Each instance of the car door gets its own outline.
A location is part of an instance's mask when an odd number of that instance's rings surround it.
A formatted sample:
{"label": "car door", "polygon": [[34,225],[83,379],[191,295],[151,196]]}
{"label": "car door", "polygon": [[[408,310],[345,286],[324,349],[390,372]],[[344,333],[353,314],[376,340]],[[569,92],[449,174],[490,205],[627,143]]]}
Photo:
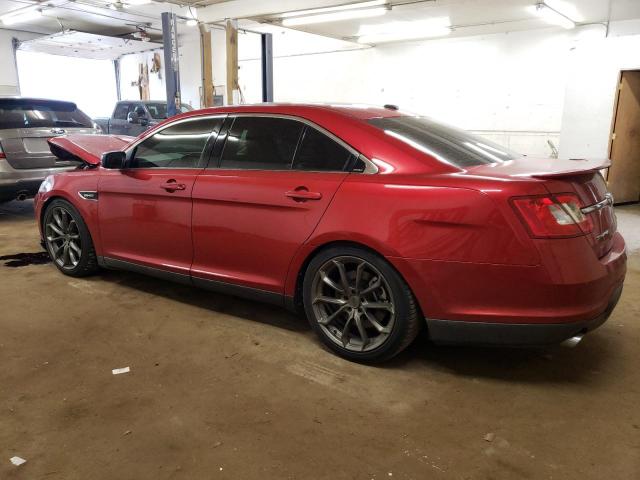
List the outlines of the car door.
{"label": "car door", "polygon": [[121,170],[103,170],[98,185],[98,206],[101,240],[106,263],[117,261],[147,266],[188,276],[192,260],[192,245],[191,224],[192,206],[191,193],[196,177],[206,162],[207,145],[217,133],[224,120],[223,116],[209,117],[196,117],[172,123],[142,140],[128,152],[125,168]]}
{"label": "car door", "polygon": [[[193,192],[193,234],[194,256],[192,275],[194,283],[206,287],[208,283],[224,282],[278,294],[283,292],[288,267],[296,251],[311,234],[331,201],[337,189],[347,175],[346,169],[355,152],[323,133],[297,119],[269,116],[237,115],[228,131],[221,132],[216,148],[224,141],[218,163],[210,162],[209,167],[197,178]],[[326,144],[323,150],[313,151],[319,141]]]}
{"label": "car door", "polygon": [[109,124],[109,133],[116,135],[130,135],[129,131],[131,127],[127,120],[127,116],[130,109],[130,103],[126,102],[121,102],[117,104]]}

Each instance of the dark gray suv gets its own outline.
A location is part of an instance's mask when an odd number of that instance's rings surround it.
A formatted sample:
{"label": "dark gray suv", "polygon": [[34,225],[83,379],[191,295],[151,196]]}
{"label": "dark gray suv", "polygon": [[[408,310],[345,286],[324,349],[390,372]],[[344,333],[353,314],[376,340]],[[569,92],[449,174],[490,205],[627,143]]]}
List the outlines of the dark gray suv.
{"label": "dark gray suv", "polygon": [[42,181],[50,174],[75,167],[77,163],[57,159],[50,151],[47,141],[51,137],[69,134],[99,134],[99,130],[92,120],[73,103],[69,102],[27,98],[0,98],[0,202],[26,198],[36,194]]}

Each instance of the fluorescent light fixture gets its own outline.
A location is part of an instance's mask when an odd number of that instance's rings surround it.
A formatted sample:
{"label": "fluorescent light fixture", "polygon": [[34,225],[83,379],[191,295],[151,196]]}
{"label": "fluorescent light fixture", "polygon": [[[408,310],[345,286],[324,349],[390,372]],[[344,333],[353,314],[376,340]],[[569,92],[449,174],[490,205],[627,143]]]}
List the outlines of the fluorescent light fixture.
{"label": "fluorescent light fixture", "polygon": [[358,34],[358,42],[365,44],[373,44],[397,41],[403,41],[446,36],[451,33],[450,21],[449,17],[438,17],[422,21],[402,21],[373,25],[364,25],[360,27]]}
{"label": "fluorescent light fixture", "polygon": [[282,20],[282,25],[287,27],[292,26],[297,26],[346,20],[364,18],[370,18],[384,15],[387,11],[387,9],[383,7],[378,8],[374,8],[355,10],[345,10],[328,13],[297,17],[286,18]]}
{"label": "fluorescent light fixture", "polygon": [[38,6],[34,6],[34,8],[23,9],[0,16],[0,20],[3,24],[7,26],[37,20],[42,17],[42,11]]}
{"label": "fluorescent light fixture", "polygon": [[374,7],[386,4],[387,0],[371,0],[369,1],[354,3],[345,5],[304,10],[284,13],[279,16],[282,18],[298,17],[302,16],[319,14],[346,10],[350,10]]}
{"label": "fluorescent light fixture", "polygon": [[528,11],[541,18],[546,22],[550,24],[560,26],[566,29],[573,29],[576,25],[574,21],[562,13],[561,13],[548,5],[544,2],[528,7],[527,6]]}

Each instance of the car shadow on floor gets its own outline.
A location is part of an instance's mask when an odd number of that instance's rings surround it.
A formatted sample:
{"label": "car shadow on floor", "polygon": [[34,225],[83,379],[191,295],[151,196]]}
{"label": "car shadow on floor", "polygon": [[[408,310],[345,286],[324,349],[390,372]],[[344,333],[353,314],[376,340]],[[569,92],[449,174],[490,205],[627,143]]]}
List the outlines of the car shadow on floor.
{"label": "car shadow on floor", "polygon": [[[403,369],[435,371],[471,378],[482,378],[513,382],[536,383],[580,384],[592,382],[615,356],[615,345],[600,336],[599,332],[591,333],[575,348],[559,345],[530,348],[513,348],[458,346],[438,346],[430,343],[427,334],[424,329],[414,343],[405,351],[390,361],[368,367],[386,370]],[[280,307],[173,283],[130,272],[104,271],[97,278],[145,293],[156,295],[216,313],[230,315],[241,319],[284,329],[305,335],[310,342],[316,341],[306,320],[303,315],[296,315]],[[325,355],[333,355],[328,350]]]}
{"label": "car shadow on floor", "polygon": [[243,319],[273,326],[296,332],[310,331],[311,329],[304,317],[290,312],[282,307],[263,303],[206,290],[195,287],[158,279],[132,272],[104,270],[99,273],[98,278],[146,293],[161,296],[177,302],[204,309],[215,313],[229,315]]}
{"label": "car shadow on floor", "polygon": [[34,203],[32,199],[29,199],[21,201],[13,201],[5,203],[0,203],[0,224],[6,222],[13,221],[11,222],[21,221],[33,221],[35,217],[34,207]]}
{"label": "car shadow on floor", "polygon": [[[595,331],[585,336],[579,344],[573,347],[562,344],[545,346],[516,348],[483,346],[455,345],[447,346],[430,344],[425,331],[407,350],[386,364],[384,368],[407,368],[414,364],[433,370],[470,378],[479,378],[513,382],[534,383],[581,384],[597,382],[601,371],[609,370],[609,366],[616,362],[618,349],[601,331]],[[606,324],[602,328],[608,328]]]}

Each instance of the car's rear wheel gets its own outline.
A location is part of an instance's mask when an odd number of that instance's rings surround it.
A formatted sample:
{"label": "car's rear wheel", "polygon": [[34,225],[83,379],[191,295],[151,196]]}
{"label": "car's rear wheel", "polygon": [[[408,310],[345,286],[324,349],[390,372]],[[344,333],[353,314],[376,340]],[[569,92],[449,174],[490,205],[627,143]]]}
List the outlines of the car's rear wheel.
{"label": "car's rear wheel", "polygon": [[387,360],[404,350],[415,338],[419,331],[420,323],[415,300],[409,288],[395,269],[383,258],[367,250],[350,246],[326,248],[313,258],[306,271],[303,286],[303,298],[306,315],[312,327],[326,346],[339,355],[350,360],[365,362],[377,362]]}
{"label": "car's rear wheel", "polygon": [[81,277],[95,273],[98,269],[97,259],[90,233],[83,219],[75,207],[65,200],[56,199],[47,206],[43,220],[43,229],[45,246],[53,262],[60,271],[68,276]]}

